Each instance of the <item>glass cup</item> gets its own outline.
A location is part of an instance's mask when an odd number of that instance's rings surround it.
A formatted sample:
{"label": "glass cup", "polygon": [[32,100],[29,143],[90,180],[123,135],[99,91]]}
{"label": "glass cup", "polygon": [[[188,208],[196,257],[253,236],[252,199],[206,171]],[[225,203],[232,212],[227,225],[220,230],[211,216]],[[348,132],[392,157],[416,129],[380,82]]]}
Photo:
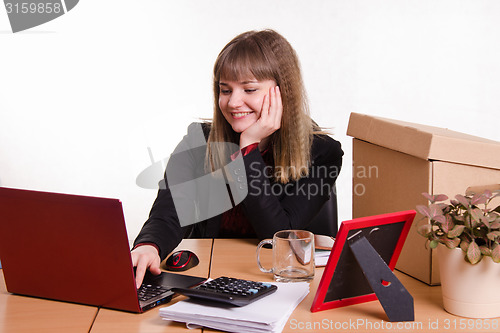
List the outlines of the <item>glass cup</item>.
{"label": "glass cup", "polygon": [[[273,273],[275,281],[280,282],[286,282],[309,281],[314,277],[315,270],[314,253],[315,248],[314,241],[314,234],[308,231],[300,230],[283,230],[275,233],[272,239],[267,239],[263,240],[258,244],[256,252],[257,263],[261,271],[267,273]],[[273,265],[271,269],[267,269],[263,267],[260,261],[260,249],[267,244],[272,245]]]}

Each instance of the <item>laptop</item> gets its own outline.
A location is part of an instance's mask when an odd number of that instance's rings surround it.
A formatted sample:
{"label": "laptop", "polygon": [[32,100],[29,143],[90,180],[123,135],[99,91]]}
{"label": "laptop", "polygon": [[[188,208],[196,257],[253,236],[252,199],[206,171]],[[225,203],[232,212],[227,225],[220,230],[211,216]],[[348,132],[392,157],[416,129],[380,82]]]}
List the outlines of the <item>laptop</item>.
{"label": "laptop", "polygon": [[10,293],[89,305],[139,313],[163,303],[170,301],[173,295],[172,288],[188,288],[204,282],[206,278],[164,272],[158,276],[147,274],[143,284],[162,291],[148,300],[140,299],[136,286],[129,245],[121,202],[117,199],[102,198],[16,189],[0,187],[0,259],[7,289]]}

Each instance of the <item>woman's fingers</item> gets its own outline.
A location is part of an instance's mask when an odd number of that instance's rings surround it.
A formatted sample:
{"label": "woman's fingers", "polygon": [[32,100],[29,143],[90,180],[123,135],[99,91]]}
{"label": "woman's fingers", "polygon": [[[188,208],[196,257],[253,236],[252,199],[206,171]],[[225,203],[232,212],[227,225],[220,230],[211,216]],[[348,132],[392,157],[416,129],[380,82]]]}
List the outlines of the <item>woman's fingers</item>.
{"label": "woman's fingers", "polygon": [[244,147],[248,144],[255,142],[260,142],[272,134],[281,127],[281,122],[283,109],[281,95],[279,87],[275,86],[270,88],[268,94],[265,95],[263,99],[262,106],[259,118],[256,122],[244,131],[240,137],[240,146]]}
{"label": "woman's fingers", "polygon": [[274,87],[274,97],[273,101],[275,112],[274,116],[275,116],[274,120],[275,126],[277,129],[281,127],[281,121],[283,109],[282,104],[281,94],[280,91],[279,86]]}
{"label": "woman's fingers", "polygon": [[269,118],[271,106],[270,95],[268,94],[267,93],[264,97],[260,116],[259,120],[260,120],[263,122],[267,121],[268,117]]}
{"label": "woman's fingers", "polygon": [[278,86],[270,88],[269,97],[270,101],[269,114],[269,126],[275,131],[281,127],[282,107],[282,103],[280,91]]}
{"label": "woman's fingers", "polygon": [[143,245],[138,247],[131,252],[133,266],[136,267],[136,284],[138,289],[141,285],[145,274],[148,269],[155,275],[161,274],[160,263],[160,258],[156,249],[156,248],[150,245]]}

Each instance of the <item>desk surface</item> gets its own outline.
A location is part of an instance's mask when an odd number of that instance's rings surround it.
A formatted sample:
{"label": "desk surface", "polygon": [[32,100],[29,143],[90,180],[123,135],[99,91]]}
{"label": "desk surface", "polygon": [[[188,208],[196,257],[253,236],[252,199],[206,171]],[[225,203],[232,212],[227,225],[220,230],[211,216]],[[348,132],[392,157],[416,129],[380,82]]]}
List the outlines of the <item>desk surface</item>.
{"label": "desk surface", "polygon": [[[443,310],[441,296],[441,288],[437,286],[431,287],[400,272],[395,272],[399,279],[410,292],[414,298],[415,310],[415,321],[403,323],[389,323],[381,304],[376,301],[330,310],[311,313],[310,308],[324,269],[319,268],[311,285],[309,294],[295,310],[285,327],[283,332],[388,332],[392,331],[403,332],[461,332],[500,332],[500,319],[480,320],[475,320],[458,317],[448,314]],[[215,278],[223,275],[260,281],[272,281],[272,275],[260,272],[257,266],[255,256],[257,240],[250,240],[215,239],[213,245],[209,277]],[[100,330],[97,332],[113,332],[112,327],[118,332],[167,332],[171,332],[174,327],[176,332],[189,332],[184,325],[168,322],[163,324],[159,318],[158,309],[154,309],[145,314],[137,315],[100,310],[96,323],[102,320],[101,315],[106,315],[108,324],[107,330]],[[264,266],[270,267],[272,250],[263,249],[261,256]],[[195,245],[198,240],[193,243],[182,243],[183,247],[196,251]],[[203,332],[214,332],[216,331],[204,328]],[[488,324],[491,328],[481,330]],[[98,327],[94,325],[92,332]]]}
{"label": "desk surface", "polygon": [[3,276],[3,271],[0,269],[0,332],[11,333],[11,332],[20,333],[45,332],[49,333],[56,332],[89,332],[93,321],[97,314],[98,309],[94,307],[28,297],[13,295],[7,292]]}
{"label": "desk surface", "polygon": [[[92,327],[91,333],[104,333],[141,332],[153,333],[168,332],[192,332],[186,329],[185,324],[169,321],[165,321],[160,318],[158,309],[153,309],[141,314],[136,314],[106,309],[100,309],[97,317]],[[185,273],[185,274],[209,278],[210,266],[210,262],[213,240],[211,239],[201,239],[197,240],[189,239],[184,239],[175,251],[181,249],[188,249],[196,253],[200,260],[200,264]],[[172,304],[184,298],[182,295],[174,299],[170,304]],[[201,332],[201,330],[194,330],[194,332]]]}
{"label": "desk surface", "polygon": [[[387,318],[380,303],[376,301],[335,309],[311,313],[310,308],[323,272],[323,268],[318,268],[314,279],[311,283],[310,293],[295,310],[285,327],[283,332],[388,332],[392,331],[403,332],[488,332],[500,332],[500,318],[492,319],[470,319],[454,316],[442,310],[441,287],[431,287],[399,272],[395,273],[414,298],[415,310],[415,322],[393,323],[387,322]],[[11,295],[6,292],[2,278],[0,284],[0,332],[89,332],[130,332],[191,332],[182,324],[160,320],[158,307],[143,314],[135,314],[91,307]],[[272,275],[260,272],[255,261],[256,240],[239,240],[217,239],[213,240],[184,240],[179,247],[192,250],[200,256],[200,265],[185,274],[215,277],[223,275],[262,281],[272,281]],[[264,264],[269,266],[271,261],[271,250],[263,250],[262,257]],[[203,332],[213,332],[204,328]]]}
{"label": "desk surface", "polygon": [[[291,316],[283,332],[381,332],[395,330],[397,323],[390,323],[380,303],[377,301],[340,308],[312,313],[310,309],[318,287],[324,268],[316,268],[315,279],[311,282],[309,295],[301,302]],[[429,320],[438,321],[439,325],[437,332],[466,332],[460,329],[454,330],[453,321],[463,319],[449,314],[443,310],[441,298],[441,288],[437,286],[431,287],[400,272],[395,273],[414,298],[415,310],[415,322],[399,323],[410,329],[398,329],[397,332],[422,332],[429,331]],[[272,274],[261,273],[257,266],[255,256],[257,241],[216,239],[214,243],[211,277],[215,277],[224,274],[229,274],[238,277],[262,281],[272,281]],[[264,266],[269,268],[271,261],[271,250],[263,248],[261,256],[265,262]],[[445,320],[449,320],[449,328],[445,329]],[[391,326],[392,329],[382,329]]]}

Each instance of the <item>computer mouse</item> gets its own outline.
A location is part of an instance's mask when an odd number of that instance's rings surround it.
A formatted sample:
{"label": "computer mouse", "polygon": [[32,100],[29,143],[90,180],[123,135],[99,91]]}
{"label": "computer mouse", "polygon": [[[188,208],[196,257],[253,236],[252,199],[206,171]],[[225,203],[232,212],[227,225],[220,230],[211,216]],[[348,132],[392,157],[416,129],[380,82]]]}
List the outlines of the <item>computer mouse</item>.
{"label": "computer mouse", "polygon": [[184,271],[196,266],[199,264],[199,260],[197,256],[192,252],[188,250],[181,250],[173,253],[168,257],[165,263],[166,267],[166,270],[171,271]]}

